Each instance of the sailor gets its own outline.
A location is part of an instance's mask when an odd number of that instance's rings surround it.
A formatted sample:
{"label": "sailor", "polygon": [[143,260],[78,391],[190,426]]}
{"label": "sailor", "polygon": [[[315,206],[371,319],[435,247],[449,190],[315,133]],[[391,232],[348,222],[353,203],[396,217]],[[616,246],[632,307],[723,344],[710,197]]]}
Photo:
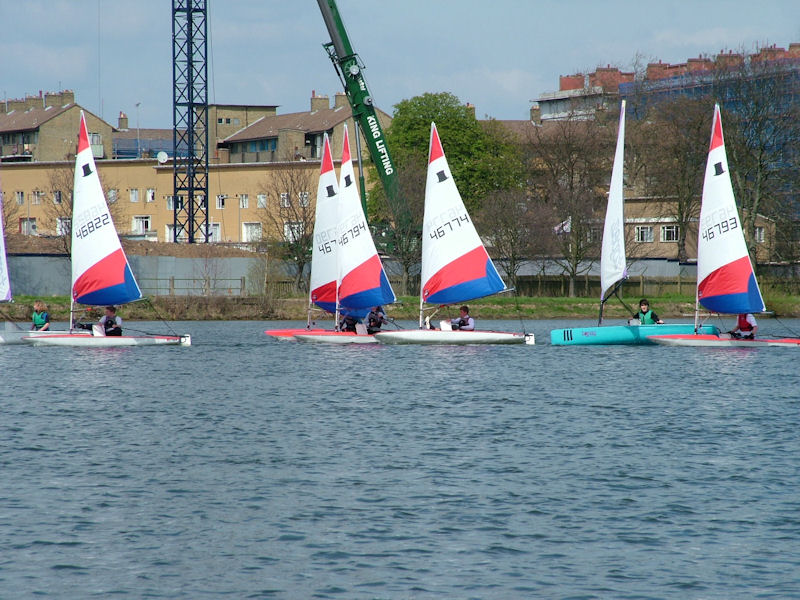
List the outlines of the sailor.
{"label": "sailor", "polygon": [[356,318],[351,315],[343,315],[340,322],[339,327],[340,331],[351,332],[356,332],[356,325],[362,321]]}
{"label": "sailor", "polygon": [[641,325],[654,324],[663,324],[663,322],[654,311],[651,310],[647,299],[644,298],[640,300],[639,307],[639,311],[633,315],[633,319],[638,319]]}
{"label": "sailor", "polygon": [[45,304],[40,300],[36,300],[33,305],[32,322],[31,330],[48,330],[50,326],[50,318]]}
{"label": "sailor", "polygon": [[367,316],[367,333],[372,334],[379,332],[381,329],[382,324],[389,322],[385,316],[381,306],[374,306]]}
{"label": "sailor", "polygon": [[737,326],[728,332],[733,338],[753,339],[758,328],[754,315],[750,313],[746,313],[737,315]]}
{"label": "sailor", "polygon": [[107,306],[105,309],[105,315],[100,318],[99,322],[104,328],[106,336],[122,336],[122,318],[116,315],[116,308],[113,306]]}
{"label": "sailor", "polygon": [[458,318],[451,319],[451,324],[454,329],[469,331],[473,331],[475,327],[475,321],[469,314],[469,309],[467,305],[460,307],[460,317]]}

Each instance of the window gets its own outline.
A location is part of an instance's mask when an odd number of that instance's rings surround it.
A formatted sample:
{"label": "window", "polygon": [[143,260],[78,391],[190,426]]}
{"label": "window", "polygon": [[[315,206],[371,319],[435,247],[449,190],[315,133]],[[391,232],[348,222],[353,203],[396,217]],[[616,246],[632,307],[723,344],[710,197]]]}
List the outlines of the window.
{"label": "window", "polygon": [[71,234],[71,218],[65,217],[58,217],[56,225],[56,234],[59,236],[67,236]]}
{"label": "window", "polygon": [[592,244],[600,243],[602,239],[602,235],[603,231],[600,227],[591,227],[587,233],[587,241]]}
{"label": "window", "polygon": [[240,194],[239,197],[239,208],[243,209],[247,209],[249,206],[249,195],[247,194]]}
{"label": "window", "polygon": [[679,238],[679,225],[666,225],[661,227],[661,242],[677,242]]}
{"label": "window", "polygon": [[36,205],[40,205],[42,202],[43,197],[44,199],[45,193],[42,191],[37,191],[39,190],[32,192],[32,204]]}
{"label": "window", "polygon": [[298,195],[299,199],[299,203],[301,207],[308,207],[309,203],[309,193],[307,192],[299,192]]}
{"label": "window", "polygon": [[20,191],[16,191],[15,194],[15,198],[18,205],[24,205],[25,201],[25,197],[24,192]]}
{"label": "window", "polygon": [[225,201],[228,195],[220,194],[216,196],[216,208],[219,209],[224,209],[225,207]]}
{"label": "window", "polygon": [[754,238],[757,243],[765,243],[765,228],[762,226],[756,226],[754,232]]}
{"label": "window", "polygon": [[284,227],[284,237],[286,241],[293,242],[297,241],[303,235],[304,231],[304,227],[302,222],[285,222]]}
{"label": "window", "polygon": [[[173,234],[175,230],[174,225],[170,224],[171,225],[166,225],[166,238],[165,238],[167,242],[172,242],[176,241]],[[178,241],[188,241],[188,236],[184,230],[183,226],[178,226]]]}
{"label": "window", "polygon": [[57,205],[63,204],[62,203],[62,192],[59,190],[57,190],[53,192],[53,203]]}
{"label": "window", "polygon": [[290,203],[289,194],[285,192],[284,192],[280,194],[280,207],[283,208],[290,208],[291,204]]}
{"label": "window", "polygon": [[265,194],[258,194],[257,197],[257,208],[267,208],[267,195]]}
{"label": "window", "polygon": [[176,208],[176,204],[178,209],[183,209],[184,205],[183,200],[183,196],[176,196],[170,195],[166,197],[166,204],[167,210],[173,211]]}
{"label": "window", "polygon": [[221,231],[219,223],[208,223],[208,242],[219,242],[221,239]]}
{"label": "window", "polygon": [[109,189],[107,194],[109,203],[112,204],[116,202],[118,198],[118,190],[116,189]]}
{"label": "window", "polygon": [[242,242],[256,242],[261,240],[262,234],[262,227],[261,223],[255,222],[246,222],[242,224]]}
{"label": "window", "polygon": [[636,226],[635,231],[635,241],[641,243],[649,243],[654,241],[653,230],[653,226]]}
{"label": "window", "polygon": [[133,203],[139,202],[139,190],[137,189],[130,189],[129,192],[130,202]]}
{"label": "window", "polygon": [[240,119],[238,118],[233,118],[233,124],[235,125],[239,125],[240,123]]}
{"label": "window", "polygon": [[219,117],[217,120],[218,125],[219,124],[223,124],[223,118]]}
{"label": "window", "polygon": [[37,227],[35,218],[19,218],[19,232],[24,235],[35,235]]}
{"label": "window", "polygon": [[144,234],[150,230],[151,218],[148,214],[145,216],[134,216],[132,220],[132,232],[135,234]]}
{"label": "window", "polygon": [[155,189],[149,187],[146,191],[146,202],[151,203],[149,202],[154,202],[155,198]]}
{"label": "window", "polygon": [[102,139],[101,134],[97,133],[88,133],[89,137],[90,145],[102,145]]}

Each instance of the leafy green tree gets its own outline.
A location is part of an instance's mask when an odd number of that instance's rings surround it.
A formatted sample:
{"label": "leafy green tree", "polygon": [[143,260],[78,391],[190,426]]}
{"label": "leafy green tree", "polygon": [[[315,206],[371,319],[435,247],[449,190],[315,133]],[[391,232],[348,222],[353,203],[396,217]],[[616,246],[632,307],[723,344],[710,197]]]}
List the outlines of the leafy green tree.
{"label": "leafy green tree", "polygon": [[431,126],[432,121],[436,124],[450,168],[468,211],[472,214],[479,212],[486,198],[499,191],[521,186],[523,171],[519,148],[509,131],[494,121],[476,121],[472,108],[461,103],[457,97],[449,93],[427,93],[396,104],[392,123],[386,134],[387,142],[398,171],[398,190],[392,199],[381,186],[373,181],[368,209],[370,213],[370,222],[378,225],[377,240],[384,245],[382,249],[396,258],[403,267],[404,289],[410,278],[412,270],[419,261],[421,227],[423,216],[424,194]]}

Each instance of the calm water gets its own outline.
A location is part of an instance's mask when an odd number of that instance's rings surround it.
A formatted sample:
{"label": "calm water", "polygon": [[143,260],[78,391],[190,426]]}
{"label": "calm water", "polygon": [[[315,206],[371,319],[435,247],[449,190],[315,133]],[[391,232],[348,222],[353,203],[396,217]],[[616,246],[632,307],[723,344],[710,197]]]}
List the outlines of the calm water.
{"label": "calm water", "polygon": [[[725,350],[652,347],[549,347],[549,330],[577,322],[529,321],[539,346],[457,347],[316,346],[270,340],[262,332],[283,322],[179,323],[175,329],[193,334],[192,348],[77,349],[0,346],[4,388],[0,426],[0,598],[459,598],[638,598],[701,599],[800,598],[800,406],[797,371],[800,349]],[[765,334],[779,324],[760,320]]]}

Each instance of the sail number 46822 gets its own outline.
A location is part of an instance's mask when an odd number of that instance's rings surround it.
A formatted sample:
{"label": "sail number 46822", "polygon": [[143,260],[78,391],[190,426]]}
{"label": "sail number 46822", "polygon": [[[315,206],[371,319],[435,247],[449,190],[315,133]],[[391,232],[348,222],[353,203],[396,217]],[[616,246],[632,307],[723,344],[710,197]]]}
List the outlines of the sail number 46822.
{"label": "sail number 46822", "polygon": [[82,238],[87,236],[103,226],[110,224],[110,218],[108,213],[105,213],[87,222],[78,229],[76,229],[75,234],[77,238]]}

